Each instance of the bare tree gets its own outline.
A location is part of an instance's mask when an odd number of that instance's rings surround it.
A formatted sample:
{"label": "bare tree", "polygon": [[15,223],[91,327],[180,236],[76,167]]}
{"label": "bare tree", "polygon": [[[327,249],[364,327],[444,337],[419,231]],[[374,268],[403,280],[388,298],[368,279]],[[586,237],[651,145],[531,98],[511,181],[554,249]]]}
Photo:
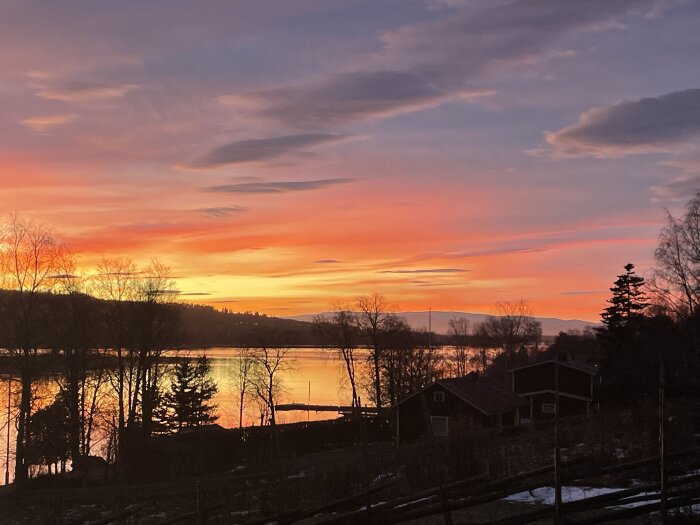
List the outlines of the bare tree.
{"label": "bare tree", "polygon": [[283,390],[283,383],[280,375],[291,368],[292,364],[289,354],[290,349],[274,342],[269,338],[265,337],[260,340],[260,346],[251,350],[253,362],[253,373],[251,379],[251,385],[256,395],[262,402],[269,416],[271,426],[276,426],[276,405]]}
{"label": "bare tree", "polygon": [[658,246],[655,252],[656,268],[651,283],[657,299],[666,307],[677,315],[691,317],[697,312],[700,304],[700,192],[687,204],[685,215],[680,218],[674,218],[667,210],[667,224],[660,232]]}
{"label": "bare tree", "polygon": [[393,405],[405,397],[418,391],[432,382],[441,375],[443,363],[437,350],[427,343],[428,337],[427,331],[414,332],[406,322],[402,319],[394,317],[392,321],[387,322],[384,345],[380,360],[380,365],[382,396],[389,404]]}
{"label": "bare tree", "polygon": [[380,364],[383,347],[383,339],[389,325],[395,317],[390,311],[386,300],[382,294],[378,293],[358,297],[356,303],[358,312],[357,317],[358,325],[364,334],[368,337],[370,344],[370,357],[373,367],[374,397],[377,408],[382,408],[382,397]]}
{"label": "bare tree", "polygon": [[66,250],[64,245],[56,240],[52,231],[41,224],[12,215],[2,223],[0,235],[0,276],[3,288],[13,290],[6,298],[5,308],[9,321],[9,352],[18,357],[21,389],[16,440],[15,481],[20,487],[28,479],[27,448],[29,440],[28,427],[32,404],[32,385],[36,355],[40,332],[46,318],[45,305],[40,295],[53,289],[56,284],[56,276],[60,273]]}
{"label": "bare tree", "polygon": [[116,371],[109,370],[109,378],[117,398],[117,417],[114,448],[115,459],[119,459],[120,444],[123,438],[126,423],[136,390],[133,384],[136,365],[136,353],[128,350],[129,328],[132,318],[131,313],[137,294],[137,285],[138,269],[131,259],[123,258],[111,259],[103,258],[98,264],[96,273],[93,277],[92,290],[97,297],[104,300],[104,326],[111,352],[116,356]]}
{"label": "bare tree", "polygon": [[508,358],[508,366],[512,367],[515,363],[515,353],[520,349],[532,344],[538,345],[541,340],[541,324],[532,315],[531,305],[526,301],[520,300],[513,302],[500,302],[496,304],[497,317],[489,317],[484,322],[484,327],[494,344],[502,348]]}
{"label": "bare tree", "polygon": [[121,453],[125,430],[140,425],[143,437],[151,434],[155,404],[159,401],[159,387],[165,371],[161,357],[163,350],[177,338],[177,326],[176,311],[171,307],[178,293],[169,268],[154,258],[145,269],[139,269],[130,259],[102,259],[93,283],[94,294],[107,301],[105,323],[112,351],[116,356],[117,368],[109,377],[117,396],[117,458]]}
{"label": "bare tree", "polygon": [[473,342],[479,353],[479,364],[481,367],[482,371],[485,371],[488,365],[488,350],[494,347],[494,343],[489,328],[489,321],[485,321],[477,324],[473,330]]}
{"label": "bare tree", "polygon": [[136,336],[134,347],[138,360],[135,381],[136,391],[133,396],[127,425],[134,426],[140,396],[140,420],[143,436],[147,437],[151,435],[154,407],[159,398],[159,387],[165,371],[161,361],[162,351],[176,339],[177,326],[175,310],[171,306],[178,292],[169,268],[154,258],[149,266],[140,273],[137,288],[137,299],[134,312]]}
{"label": "bare tree", "polygon": [[238,353],[234,367],[232,378],[231,378],[233,386],[236,390],[238,397],[239,428],[243,428],[243,420],[245,408],[252,393],[253,370],[255,365],[255,361],[253,353],[249,348],[241,348]]}
{"label": "bare tree", "polygon": [[356,350],[358,343],[358,326],[357,315],[350,310],[349,306],[337,302],[330,316],[319,315],[314,318],[314,326],[316,331],[326,343],[327,347],[338,352],[343,360],[351,390],[353,407],[358,406],[358,396],[356,376]]}
{"label": "bare tree", "polygon": [[448,335],[450,336],[453,347],[450,358],[453,376],[460,377],[466,376],[469,370],[469,341],[470,337],[469,326],[469,320],[464,317],[454,317],[449,320],[448,325]]}
{"label": "bare tree", "polygon": [[77,273],[77,265],[75,257],[63,257],[63,266],[61,274],[56,276],[58,295],[52,296],[51,309],[52,346],[61,357],[63,368],[63,377],[61,383],[62,396],[67,404],[69,419],[68,423],[70,452],[74,462],[80,455],[89,455],[97,410],[102,397],[100,391],[105,378],[104,356],[98,352],[98,332],[100,308],[98,302],[88,295],[89,289],[89,280]]}

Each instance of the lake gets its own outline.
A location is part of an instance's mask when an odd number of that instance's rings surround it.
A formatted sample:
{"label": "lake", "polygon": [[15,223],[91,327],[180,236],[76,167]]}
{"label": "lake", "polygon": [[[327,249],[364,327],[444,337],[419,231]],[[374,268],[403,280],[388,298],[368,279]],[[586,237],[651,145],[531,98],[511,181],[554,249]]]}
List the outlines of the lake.
{"label": "lake", "polygon": [[[283,390],[279,403],[308,403],[320,405],[351,405],[351,392],[346,377],[345,366],[337,351],[315,348],[294,348],[289,351],[289,369],[281,371]],[[212,368],[212,376],[219,389],[214,401],[217,405],[218,423],[225,427],[238,427],[238,395],[231,379],[236,370],[238,349],[228,348],[210,348],[185,352],[181,351],[177,354],[196,356],[204,354],[209,358]],[[294,412],[278,412],[278,421],[282,423],[335,418],[337,414],[332,412],[310,413],[294,411]],[[259,411],[256,406],[248,406],[244,416],[244,425],[259,424]],[[362,356],[366,355],[366,351],[359,351]]]}
{"label": "lake", "polygon": [[[351,393],[346,378],[345,366],[337,351],[317,348],[293,348],[288,352],[289,366],[280,373],[284,393],[279,398],[280,403],[310,403],[320,405],[351,405]],[[225,427],[238,427],[238,395],[232,380],[236,367],[239,350],[234,348],[208,348],[183,351],[170,350],[165,353],[169,356],[192,356],[206,355],[210,360],[213,378],[219,389],[213,401],[217,406],[218,423]],[[6,378],[1,378],[0,384],[0,484],[4,483],[7,431],[7,399],[8,383]],[[338,416],[335,412],[293,412],[278,412],[278,422],[285,423],[312,420],[331,419]],[[41,378],[35,385],[37,408],[51,401],[59,386],[56,378]],[[18,401],[17,392],[20,384],[13,380],[12,424],[10,428],[10,457],[14,449],[16,405]],[[255,402],[250,402],[244,412],[244,425],[260,424],[259,410]],[[100,454],[103,441],[98,437],[93,446],[92,454]],[[364,356],[367,351],[357,351]],[[109,389],[110,385],[106,384],[102,388]]]}

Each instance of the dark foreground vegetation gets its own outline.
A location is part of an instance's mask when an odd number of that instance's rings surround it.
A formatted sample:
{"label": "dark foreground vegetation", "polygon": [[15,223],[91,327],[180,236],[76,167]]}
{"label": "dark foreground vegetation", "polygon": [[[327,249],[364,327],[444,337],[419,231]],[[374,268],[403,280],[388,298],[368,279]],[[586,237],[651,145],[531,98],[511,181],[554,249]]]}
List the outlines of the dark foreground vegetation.
{"label": "dark foreground vegetation", "polygon": [[[552,509],[548,504],[528,505],[503,501],[508,496],[551,485],[553,477],[552,452],[555,438],[551,423],[502,433],[487,431],[459,432],[434,443],[429,438],[398,448],[390,442],[390,427],[380,419],[358,422],[347,420],[277,426],[277,457],[273,459],[274,439],[272,427],[226,430],[213,426],[154,439],[132,463],[140,483],[116,481],[110,466],[96,465],[79,472],[33,479],[29,490],[19,495],[0,494],[9,523],[121,523],[165,524],[170,523],[370,523],[444,523],[447,513],[455,523],[519,523],[551,521]],[[654,504],[653,497],[644,495],[658,490],[658,420],[653,402],[631,409],[604,409],[590,417],[566,419],[559,434],[563,460],[560,475],[565,485],[588,487],[592,494],[597,486],[625,489],[618,494],[562,507],[570,518],[594,520],[625,511],[619,506],[627,501]],[[691,438],[699,429],[688,405],[674,402],[667,407],[673,422],[667,430],[666,470],[670,481],[670,503],[680,503],[674,523],[690,522],[688,501],[698,501],[700,479],[691,473],[700,467],[697,439]],[[618,522],[630,523],[636,516],[620,516]],[[643,508],[638,523],[650,523]],[[365,507],[368,500],[373,505],[369,514]]]}

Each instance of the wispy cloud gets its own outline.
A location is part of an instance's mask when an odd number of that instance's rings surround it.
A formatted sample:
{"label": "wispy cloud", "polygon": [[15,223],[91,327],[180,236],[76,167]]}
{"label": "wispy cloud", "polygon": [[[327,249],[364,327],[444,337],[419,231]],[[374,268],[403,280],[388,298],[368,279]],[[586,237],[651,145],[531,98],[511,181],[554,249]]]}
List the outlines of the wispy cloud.
{"label": "wispy cloud", "polygon": [[325,179],[302,181],[270,182],[255,182],[213,186],[204,189],[206,191],[220,193],[241,193],[264,194],[284,193],[319,189],[332,186],[354,182],[356,179],[344,178],[336,179]]}
{"label": "wispy cloud", "polygon": [[562,291],[558,294],[561,296],[573,296],[596,295],[601,295],[609,292],[603,289],[601,290],[570,290]]}
{"label": "wispy cloud", "polygon": [[659,164],[681,170],[681,174],[662,184],[656,185],[651,188],[657,199],[687,200],[688,196],[700,191],[700,158],[696,157],[684,158],[668,160]]}
{"label": "wispy cloud", "polygon": [[229,165],[262,162],[309,147],[315,146],[326,143],[335,142],[347,138],[347,135],[323,133],[305,133],[267,138],[237,141],[215,148],[187,163],[182,167],[193,169],[206,169]]}
{"label": "wispy cloud", "polygon": [[577,124],[567,127],[555,132],[547,132],[544,137],[556,155],[568,156],[620,157],[625,155],[672,151],[700,137],[700,89],[688,89],[669,93],[656,97],[643,98],[635,101],[622,102],[611,106],[591,109],[580,116]]}
{"label": "wispy cloud", "polygon": [[245,209],[241,207],[212,207],[210,208],[204,208],[197,210],[202,214],[206,216],[217,218],[222,218],[238,213],[245,211]]}
{"label": "wispy cloud", "polygon": [[73,114],[63,114],[59,115],[53,115],[34,117],[22,120],[20,124],[39,134],[47,134],[55,128],[72,122],[77,119],[77,115]]}
{"label": "wispy cloud", "polygon": [[77,103],[98,100],[117,98],[122,97],[131,91],[136,89],[140,86],[133,84],[103,84],[87,82],[67,82],[45,87],[35,95],[43,99]]}
{"label": "wispy cloud", "polygon": [[557,39],[573,31],[613,29],[621,27],[616,18],[630,11],[647,9],[653,0],[589,0],[581,10],[571,1],[552,2],[544,0],[517,0],[477,10],[466,8],[429,22],[399,28],[382,34],[383,50],[363,68],[338,73],[306,83],[219,97],[223,104],[300,129],[325,128],[363,120],[390,116],[400,113],[438,105],[446,101],[461,98],[469,100],[494,93],[476,84],[487,69],[519,61],[531,61],[540,54],[551,52],[550,46]]}
{"label": "wispy cloud", "polygon": [[321,259],[314,261],[317,264],[339,264],[343,262],[338,260],[332,259]]}
{"label": "wispy cloud", "polygon": [[[336,126],[371,118],[386,117],[401,113],[436,106],[456,95],[441,87],[434,77],[419,71],[377,70],[338,74],[316,84],[262,90],[244,95],[219,98],[224,104],[234,107],[238,104],[252,106],[258,115],[268,119],[279,121],[291,127],[304,129]],[[492,90],[465,87],[460,93],[465,100],[493,94]]]}
{"label": "wispy cloud", "polygon": [[382,270],[377,273],[390,274],[449,274],[469,272],[469,270],[458,268],[435,268],[431,269],[392,270]]}

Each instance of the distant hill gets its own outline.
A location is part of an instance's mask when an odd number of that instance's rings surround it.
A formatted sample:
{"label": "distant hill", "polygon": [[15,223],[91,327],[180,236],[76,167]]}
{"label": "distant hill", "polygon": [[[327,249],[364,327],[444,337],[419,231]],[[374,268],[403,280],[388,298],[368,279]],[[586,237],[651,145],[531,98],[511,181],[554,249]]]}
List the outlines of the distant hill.
{"label": "distant hill", "polygon": [[[543,336],[554,336],[561,332],[566,332],[572,330],[577,330],[582,331],[588,328],[593,328],[600,325],[586,321],[574,319],[564,319],[544,317],[536,317],[542,324]],[[485,314],[451,311],[432,311],[432,332],[446,334],[448,331],[448,324],[450,319],[454,317],[466,317],[473,325],[482,321],[488,316]],[[423,328],[427,328],[429,315],[427,311],[420,312],[398,312],[397,315],[405,319],[410,326],[415,329]],[[289,319],[300,321],[312,321],[316,314],[304,314],[287,317]]]}
{"label": "distant hill", "polygon": [[217,310],[209,306],[180,304],[175,306],[178,312],[183,333],[181,337],[181,344],[188,346],[201,346],[205,347],[220,346],[256,346],[260,341],[260,334],[266,334],[268,343],[274,341],[287,345],[316,345],[322,343],[314,332],[312,323],[284,318],[272,317],[254,312],[238,313],[225,310]]}

